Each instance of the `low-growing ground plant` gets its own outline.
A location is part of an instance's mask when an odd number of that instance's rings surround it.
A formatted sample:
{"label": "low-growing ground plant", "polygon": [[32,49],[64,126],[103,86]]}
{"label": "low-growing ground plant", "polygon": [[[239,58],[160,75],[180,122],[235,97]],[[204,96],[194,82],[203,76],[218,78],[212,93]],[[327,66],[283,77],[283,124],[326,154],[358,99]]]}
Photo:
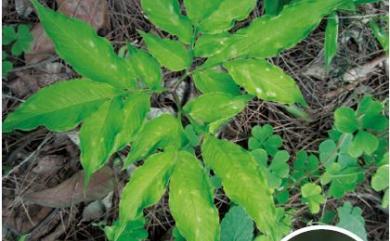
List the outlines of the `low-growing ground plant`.
{"label": "low-growing ground plant", "polygon": [[[383,114],[383,106],[369,97],[364,98],[358,109],[340,108],[335,114],[335,128],[328,139],[321,144],[318,156],[301,151],[291,171],[288,164],[291,155],[282,148],[282,139],[274,134],[271,125],[253,128],[253,136],[249,141],[249,151],[234,143],[217,138],[218,130],[246,107],[247,102],[254,98],[275,102],[295,109],[306,108],[307,104],[296,82],[280,68],[274,65],[266,59],[296,45],[318,26],[322,18],[361,2],[349,0],[312,0],[278,1],[281,5],[271,6],[272,1],[266,1],[266,14],[239,28],[234,22],[245,20],[256,5],[257,0],[217,0],[213,1],[183,0],[183,6],[176,0],[141,0],[143,11],[151,22],[170,35],[165,38],[151,32],[140,32],[147,50],[128,44],[126,53],[118,55],[108,40],[97,35],[91,27],[79,20],[67,17],[41,5],[37,0],[32,0],[43,27],[54,43],[57,53],[83,77],[57,83],[41,90],[30,98],[6,118],[3,124],[3,132],[10,132],[17,129],[28,131],[41,125],[58,133],[76,128],[81,122],[80,135],[81,164],[84,170],[86,186],[93,174],[107,164],[113,154],[131,144],[131,149],[123,164],[123,169],[138,161],[144,161],[132,175],[121,194],[118,220],[104,229],[109,240],[141,240],[145,238],[143,210],[157,203],[169,188],[169,207],[176,224],[174,235],[178,240],[199,241],[215,241],[226,236],[220,234],[231,221],[220,221],[214,202],[215,187],[210,179],[211,174],[220,180],[224,191],[231,201],[241,207],[230,211],[226,218],[244,213],[254,221],[260,233],[256,240],[278,241],[291,230],[292,209],[287,210],[291,189],[300,189],[302,200],[312,213],[317,213],[327,197],[341,198],[363,180],[366,166],[379,167],[373,178],[373,189],[386,192],[383,205],[387,205],[388,187],[382,182],[384,173],[382,166],[387,164],[379,133],[386,129],[387,119]],[[174,87],[189,77],[202,95],[182,104],[175,91],[164,87],[162,67],[169,71],[182,72]],[[169,91],[175,97],[178,115],[164,114],[153,119],[148,119],[151,95]],[[356,215],[348,204],[340,210],[340,223],[347,218],[346,214]]]}

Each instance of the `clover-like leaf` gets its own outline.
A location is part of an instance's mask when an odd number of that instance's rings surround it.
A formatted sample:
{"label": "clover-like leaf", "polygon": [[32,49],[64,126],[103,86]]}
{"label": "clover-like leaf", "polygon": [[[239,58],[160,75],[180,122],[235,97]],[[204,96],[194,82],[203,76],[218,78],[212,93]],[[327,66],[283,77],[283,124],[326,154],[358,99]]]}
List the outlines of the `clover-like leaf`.
{"label": "clover-like leaf", "polygon": [[272,156],[276,155],[275,154],[279,149],[282,145],[283,140],[282,139],[279,135],[273,134],[273,129],[271,125],[267,124],[263,126],[257,126],[253,127],[252,132],[252,137],[249,138],[248,145],[249,149],[251,150],[260,149],[258,148],[264,149]]}
{"label": "clover-like leaf", "polygon": [[345,193],[354,191],[356,187],[360,182],[364,180],[364,173],[360,166],[349,166],[343,167],[338,163],[334,163],[326,167],[326,171],[321,177],[321,184],[326,185],[330,182],[329,192],[330,196],[337,198],[342,198],[345,194]]}
{"label": "clover-like leaf", "polygon": [[356,158],[360,156],[364,153],[368,155],[370,155],[375,152],[376,149],[378,148],[379,142],[378,138],[372,134],[368,132],[364,131],[359,131],[353,139],[352,143],[349,147],[349,153],[352,157],[356,157]]}
{"label": "clover-like leaf", "polygon": [[318,169],[319,165],[319,161],[317,157],[313,154],[309,155],[304,151],[300,151],[296,154],[296,158],[293,165],[293,169],[292,176],[295,180],[296,181],[306,181],[308,177],[314,176],[318,175],[319,171]]}
{"label": "clover-like leaf", "polygon": [[195,156],[188,152],[182,151],[178,153],[178,162],[176,165],[172,174],[169,186],[170,190],[169,201],[169,206],[177,228],[186,240],[191,241],[196,241],[200,240],[209,241],[219,241],[219,221],[218,212],[213,201],[213,190],[211,187],[207,174]]}
{"label": "clover-like leaf", "polygon": [[347,133],[352,133],[358,129],[358,121],[355,114],[354,110],[348,107],[342,107],[337,109],[334,113],[334,124],[337,130]]}
{"label": "clover-like leaf", "polygon": [[313,183],[308,183],[301,187],[301,191],[302,197],[303,202],[307,204],[309,208],[311,213],[315,214],[319,212],[320,210],[320,205],[324,203],[325,199],[321,193],[322,191],[322,187]]}
{"label": "clover-like leaf", "polygon": [[237,84],[243,87],[250,94],[256,95],[258,98],[269,101],[273,101],[278,103],[287,104],[299,103],[303,105],[307,105],[299,89],[294,80],[279,68],[269,63],[265,60],[253,59],[239,59],[241,60],[236,60],[225,63],[224,65],[228,70],[229,73]]}
{"label": "clover-like leaf", "polygon": [[336,143],[332,139],[328,139],[320,143],[319,148],[319,158],[322,163],[326,166],[330,165],[331,164],[336,160],[338,151]]}
{"label": "clover-like leaf", "polygon": [[371,185],[374,190],[378,192],[380,191],[384,191],[384,195],[382,201],[382,207],[387,208],[389,205],[389,166],[390,165],[386,164],[379,167],[376,172],[373,176],[371,180]]}
{"label": "clover-like leaf", "polygon": [[10,25],[7,25],[2,27],[2,45],[7,45],[11,43],[17,39],[17,35],[16,34],[15,29],[14,27]]}
{"label": "clover-like leaf", "polygon": [[238,206],[232,206],[229,210],[225,215],[221,223],[221,241],[252,241],[253,238],[254,228],[253,222],[244,209]]}
{"label": "clover-like leaf", "polygon": [[16,56],[20,56],[23,52],[27,52],[30,49],[33,38],[33,37],[30,31],[30,27],[26,25],[20,24],[22,25],[18,25],[18,27],[16,35],[16,40],[13,44],[11,50],[12,55]]}
{"label": "clover-like leaf", "polygon": [[104,83],[99,83],[86,79],[73,79],[75,80],[62,81],[42,89],[29,98],[29,99],[18,107],[16,111],[8,115],[3,124],[3,132],[10,132],[15,129],[30,130],[40,126],[44,126],[53,131],[66,131],[74,128],[83,120],[98,109],[101,104],[114,97],[123,93]]}
{"label": "clover-like leaf", "polygon": [[339,227],[346,229],[359,236],[362,240],[367,241],[367,234],[365,228],[365,222],[363,217],[362,216],[362,210],[358,207],[353,207],[351,203],[349,202],[345,202],[343,206],[337,209],[338,217],[339,217],[339,221],[336,225]]}

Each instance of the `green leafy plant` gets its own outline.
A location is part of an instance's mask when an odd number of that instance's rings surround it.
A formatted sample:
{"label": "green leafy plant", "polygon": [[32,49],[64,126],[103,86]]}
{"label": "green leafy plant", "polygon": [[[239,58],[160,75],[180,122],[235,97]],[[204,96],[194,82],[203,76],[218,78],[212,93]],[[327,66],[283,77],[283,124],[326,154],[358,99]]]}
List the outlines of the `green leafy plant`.
{"label": "green leafy plant", "polygon": [[[306,0],[296,1],[279,8],[279,15],[275,12],[253,20],[247,27],[236,30],[233,23],[246,19],[256,4],[256,0],[235,1],[231,0],[205,1],[183,0],[187,15],[183,15],[178,0],[141,0],[141,5],[148,19],[160,29],[170,34],[168,39],[152,33],[139,32],[148,50],[144,50],[128,44],[127,49],[118,55],[108,40],[97,35],[92,28],[82,21],[68,17],[42,6],[37,0],[32,0],[45,31],[54,43],[57,53],[83,77],[60,82],[41,90],[18,107],[15,112],[9,114],[3,124],[3,132],[10,132],[17,129],[28,131],[41,125],[56,133],[76,128],[81,122],[80,134],[81,165],[85,171],[85,186],[96,171],[106,165],[113,154],[130,144],[132,148],[123,163],[124,168],[143,159],[143,165],[137,168],[124,188],[120,199],[118,220],[105,229],[108,239],[114,240],[143,239],[146,234],[139,228],[144,224],[143,209],[157,203],[169,186],[169,207],[176,224],[176,236],[191,241],[199,240],[215,241],[220,239],[220,226],[218,212],[213,200],[215,187],[210,179],[210,169],[215,174],[231,201],[242,208],[254,222],[261,233],[257,239],[271,241],[278,241],[290,230],[292,217],[284,208],[276,206],[273,195],[279,195],[278,201],[287,198],[290,185],[289,153],[281,149],[282,141],[269,126],[254,129],[249,151],[236,144],[214,137],[220,127],[244,109],[249,100],[256,97],[263,100],[293,106],[308,106],[295,81],[280,68],[270,63],[266,59],[294,46],[308,35],[320,22],[323,17],[352,2],[352,0]],[[161,67],[171,71],[183,71],[175,86],[190,76],[202,94],[183,105],[175,98],[178,116],[167,114],[151,119],[147,118],[151,95],[171,90],[164,88]],[[303,187],[304,200],[315,212],[322,201],[317,185],[307,185]],[[337,183],[329,173],[343,171],[340,159],[337,163],[329,162],[332,167],[321,180],[324,185],[330,182]],[[292,172],[298,175],[315,172],[312,166]],[[367,115],[363,124],[374,118],[380,118],[380,110]],[[202,163],[195,153],[194,146],[201,149]],[[359,143],[359,131],[351,143]],[[362,125],[362,133],[367,133],[366,126]],[[372,154],[372,147],[364,154]],[[309,180],[300,180],[300,184]]]}
{"label": "green leafy plant", "polygon": [[[4,46],[10,46],[10,51],[13,56],[20,56],[23,52],[27,52],[30,48],[31,43],[33,38],[28,25],[21,24],[16,27],[12,25],[3,26],[2,31],[2,40],[3,48],[4,50]],[[2,57],[3,75],[5,76],[12,70],[13,66],[12,62],[8,61],[8,53],[3,50]]]}

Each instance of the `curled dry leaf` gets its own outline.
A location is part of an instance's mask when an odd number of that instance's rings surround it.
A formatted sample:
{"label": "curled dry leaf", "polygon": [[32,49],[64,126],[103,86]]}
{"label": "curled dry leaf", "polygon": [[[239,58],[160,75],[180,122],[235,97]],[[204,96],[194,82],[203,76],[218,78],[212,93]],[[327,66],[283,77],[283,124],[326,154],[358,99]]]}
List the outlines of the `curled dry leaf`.
{"label": "curled dry leaf", "polygon": [[[58,11],[64,13],[65,15],[75,17],[86,21],[93,26],[96,30],[100,29],[104,27],[108,24],[108,9],[107,0],[56,0],[59,6]],[[32,28],[33,42],[32,47],[29,53],[25,54],[25,58],[26,62],[30,64],[39,62],[47,58],[55,53],[54,46],[52,42],[47,35],[43,30],[42,26],[38,23]]]}
{"label": "curled dry leaf", "polygon": [[87,189],[83,190],[83,171],[80,171],[57,186],[42,191],[26,194],[22,199],[29,204],[37,204],[43,206],[57,208],[65,208],[83,202],[88,202],[104,198],[114,187],[114,174],[111,168],[105,167],[92,176]]}

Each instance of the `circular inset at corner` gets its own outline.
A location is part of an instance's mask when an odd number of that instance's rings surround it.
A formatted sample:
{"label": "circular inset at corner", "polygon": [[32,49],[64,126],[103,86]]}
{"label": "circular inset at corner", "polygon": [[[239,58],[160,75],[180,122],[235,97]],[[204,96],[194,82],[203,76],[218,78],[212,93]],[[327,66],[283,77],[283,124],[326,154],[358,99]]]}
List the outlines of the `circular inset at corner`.
{"label": "circular inset at corner", "polygon": [[303,228],[295,231],[290,234],[280,241],[314,241],[312,240],[319,241],[363,241],[362,239],[353,233],[345,229],[339,227],[327,225],[317,225]]}

